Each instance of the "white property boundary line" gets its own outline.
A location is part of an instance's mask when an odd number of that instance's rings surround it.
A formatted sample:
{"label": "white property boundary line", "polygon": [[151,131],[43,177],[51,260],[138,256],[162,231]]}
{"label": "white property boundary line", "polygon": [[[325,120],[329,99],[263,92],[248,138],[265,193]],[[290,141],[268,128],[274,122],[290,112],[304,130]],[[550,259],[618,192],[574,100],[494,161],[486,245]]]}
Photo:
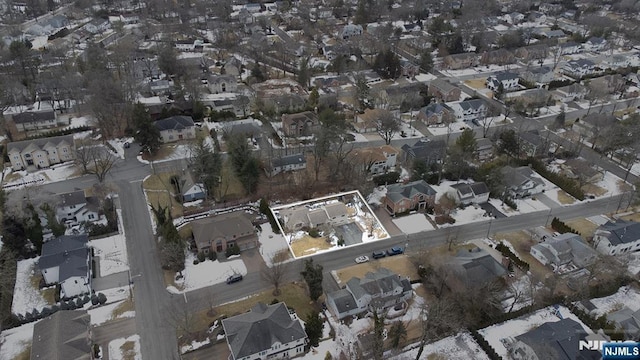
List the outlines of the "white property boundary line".
{"label": "white property boundary line", "polygon": [[[314,253],[297,257],[291,247],[291,243],[287,238],[287,234],[273,211],[277,211],[311,203],[314,203],[331,199],[336,199],[341,196],[356,195],[366,207],[369,213],[375,220],[380,228],[384,230],[387,236],[374,241],[384,240],[391,237],[387,229],[383,225],[372,210],[365,199],[358,190],[353,190],[355,191],[344,192],[307,200],[269,208],[274,218],[278,224],[278,228],[283,236],[293,258],[297,259],[309,257],[321,253],[336,251],[340,249],[341,247],[334,248],[318,251]],[[358,246],[364,244],[364,242],[359,242],[361,243],[347,246],[349,247]]]}

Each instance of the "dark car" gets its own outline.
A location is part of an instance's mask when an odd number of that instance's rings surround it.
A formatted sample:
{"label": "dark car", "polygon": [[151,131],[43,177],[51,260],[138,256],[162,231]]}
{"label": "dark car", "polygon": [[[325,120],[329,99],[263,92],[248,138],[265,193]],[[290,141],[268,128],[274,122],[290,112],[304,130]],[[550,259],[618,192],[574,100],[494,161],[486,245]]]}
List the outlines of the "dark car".
{"label": "dark car", "polygon": [[376,251],[372,253],[372,257],[373,259],[377,259],[385,257],[386,255],[384,251]]}
{"label": "dark car", "polygon": [[387,254],[388,256],[392,256],[396,255],[403,254],[403,248],[399,247],[393,247],[387,250]]}
{"label": "dark car", "polygon": [[241,281],[243,278],[244,277],[240,274],[235,274],[230,276],[229,276],[226,281],[227,284],[230,284]]}

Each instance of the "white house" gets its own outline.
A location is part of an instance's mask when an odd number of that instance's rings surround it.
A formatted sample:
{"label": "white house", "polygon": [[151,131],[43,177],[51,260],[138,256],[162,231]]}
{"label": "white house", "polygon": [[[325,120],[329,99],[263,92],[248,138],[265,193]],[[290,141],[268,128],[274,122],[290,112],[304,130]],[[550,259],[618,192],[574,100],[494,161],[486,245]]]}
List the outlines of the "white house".
{"label": "white house", "polygon": [[563,66],[562,71],[565,74],[571,76],[575,78],[580,78],[589,75],[595,74],[600,71],[596,66],[594,62],[588,59],[580,59],[578,60],[573,60],[569,61]]}
{"label": "white house", "polygon": [[75,149],[73,135],[64,135],[55,137],[27,140],[9,143],[7,146],[7,153],[13,170],[38,169],[46,168],[54,164],[63,162],[73,160],[75,156]]}
{"label": "white house", "polygon": [[607,45],[607,41],[605,39],[598,37],[591,37],[583,44],[584,48],[590,51],[597,52],[601,51],[605,49]]}
{"label": "white house", "polygon": [[579,235],[571,233],[565,233],[546,240],[531,247],[530,254],[537,260],[544,265],[548,265],[552,267],[554,271],[559,272],[571,271],[580,269],[592,263],[597,260],[597,254]]}
{"label": "white house", "polygon": [[222,323],[228,347],[231,352],[229,359],[238,360],[283,359],[289,359],[303,354],[307,340],[307,336],[296,314],[289,311],[285,303],[280,302],[272,305],[261,303],[256,304],[249,312],[224,319]]}
{"label": "white house", "polygon": [[269,176],[274,176],[282,172],[296,171],[306,169],[306,159],[303,153],[299,153],[301,154],[296,154],[279,157],[270,160],[270,166],[265,168]]}
{"label": "white house", "polygon": [[407,300],[412,296],[413,291],[409,279],[403,278],[389,270],[385,268],[379,268],[376,272],[367,272],[363,278],[353,277],[347,283],[345,288],[331,293],[327,293],[327,307],[336,318],[342,319],[348,316],[359,314],[369,310],[382,310],[390,307]]}
{"label": "white house", "polygon": [[209,90],[212,94],[225,93],[234,93],[237,89],[237,80],[235,76],[229,75],[210,75],[208,79],[208,86]]}
{"label": "white house", "polygon": [[582,52],[582,45],[574,42],[568,41],[570,42],[563,43],[559,45],[561,55],[565,55],[576,54]]}
{"label": "white house", "polygon": [[15,125],[18,131],[41,130],[51,128],[58,126],[57,119],[55,111],[51,109],[52,110],[33,111],[29,111],[11,115],[9,117]]}
{"label": "white house", "polygon": [[619,255],[640,250],[640,223],[631,221],[619,220],[615,222],[610,221],[598,227],[594,233],[593,244],[597,251],[606,255]]}
{"label": "white house", "polygon": [[487,87],[493,91],[497,91],[500,89],[500,85],[502,85],[502,91],[506,92],[515,90],[519,89],[519,75],[515,73],[511,72],[501,72],[490,76],[487,79]]}
{"label": "white house", "polygon": [[375,147],[358,149],[354,152],[354,157],[370,175],[382,174],[390,170],[395,168],[399,151],[390,145],[384,145],[379,147]]}
{"label": "white house", "polygon": [[454,195],[460,203],[465,205],[486,203],[488,201],[490,192],[488,188],[484,182],[478,182],[474,183],[467,184],[463,183],[457,184],[451,186],[455,191]]}
{"label": "white house", "polygon": [[44,243],[42,247],[42,254],[38,262],[38,266],[42,273],[44,280],[47,285],[59,284],[61,287],[60,297],[66,299],[85,294],[91,293],[91,254],[88,244],[88,236],[84,234],[82,235],[64,235]]}
{"label": "white house", "polygon": [[505,166],[501,170],[506,191],[509,196],[513,198],[521,198],[537,194],[543,192],[545,188],[544,181],[532,169],[527,166],[524,166],[516,168],[509,166]]}
{"label": "white house", "polygon": [[363,32],[363,27],[360,25],[352,24],[348,24],[343,27],[343,28],[340,33],[340,38],[345,40],[350,38],[354,36],[361,35]]}
{"label": "white house", "polygon": [[472,99],[468,100],[465,100],[458,103],[449,104],[454,111],[455,116],[458,121],[476,121],[486,117],[488,109],[487,104],[483,100],[479,99]]}
{"label": "white house", "polygon": [[93,34],[101,33],[105,31],[111,27],[110,23],[109,23],[108,19],[98,18],[94,18],[93,20],[88,23],[84,26],[84,29]]}
{"label": "white house", "polygon": [[59,202],[56,208],[56,217],[57,221],[64,223],[68,222],[79,223],[87,221],[92,222],[99,220],[99,209],[98,204],[94,201],[90,201],[86,198],[83,190],[61,194],[59,197]]}
{"label": "white house", "polygon": [[195,130],[195,125],[192,118],[188,116],[173,116],[171,117],[155,121],[154,124],[158,129],[160,133],[161,141],[165,143],[189,139],[193,139],[196,137]]}

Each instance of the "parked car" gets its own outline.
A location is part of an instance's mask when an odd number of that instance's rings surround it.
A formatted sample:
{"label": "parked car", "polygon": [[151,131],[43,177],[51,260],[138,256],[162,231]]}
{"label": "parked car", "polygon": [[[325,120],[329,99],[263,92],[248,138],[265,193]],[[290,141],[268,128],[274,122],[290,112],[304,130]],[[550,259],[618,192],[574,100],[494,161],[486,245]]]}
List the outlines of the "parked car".
{"label": "parked car", "polygon": [[360,256],[355,259],[355,262],[359,264],[364,263],[369,261],[369,258],[366,256]]}
{"label": "parked car", "polygon": [[227,284],[231,284],[243,280],[243,276],[240,274],[234,274],[230,276],[229,276],[226,281]]}
{"label": "parked car", "polygon": [[373,259],[377,259],[385,257],[386,255],[384,251],[376,251],[372,253],[372,255]]}
{"label": "parked car", "polygon": [[388,256],[392,256],[396,255],[403,254],[403,248],[396,246],[397,247],[393,247],[387,250],[387,254]]}

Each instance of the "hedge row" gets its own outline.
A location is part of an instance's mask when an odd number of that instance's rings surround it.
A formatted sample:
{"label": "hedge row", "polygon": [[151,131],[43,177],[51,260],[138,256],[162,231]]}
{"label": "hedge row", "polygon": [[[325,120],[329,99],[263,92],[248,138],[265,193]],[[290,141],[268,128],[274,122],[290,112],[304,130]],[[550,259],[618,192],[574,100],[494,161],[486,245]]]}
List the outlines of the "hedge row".
{"label": "hedge row", "polygon": [[556,231],[562,234],[566,233],[570,233],[579,234],[579,232],[575,229],[567,225],[556,217],[554,217],[551,223],[551,227]]}
{"label": "hedge row", "polygon": [[483,336],[479,334],[476,330],[470,330],[471,335],[478,344],[491,360],[502,360],[502,356],[498,355],[494,348],[485,340]]}
{"label": "hedge row", "polygon": [[502,255],[507,257],[517,266],[522,270],[526,272],[529,270],[530,265],[526,262],[520,259],[517,255],[513,253],[509,247],[508,247],[501,242],[496,245],[496,250],[501,251]]}
{"label": "hedge row", "polygon": [[530,158],[527,161],[528,165],[529,163],[535,171],[553,183],[572,196],[579,200],[585,200],[585,195],[583,191],[577,182],[567,177],[557,173],[552,172],[546,168],[546,166],[540,161],[536,159]]}
{"label": "hedge row", "polygon": [[28,137],[29,140],[34,139],[44,138],[57,136],[61,136],[78,133],[81,132],[90,130],[92,129],[88,126],[78,126],[80,127],[76,127],[59,130],[55,130],[46,132],[31,136]]}
{"label": "hedge row", "polygon": [[514,210],[517,210],[517,203],[510,197],[505,197],[503,201],[505,204]]}

